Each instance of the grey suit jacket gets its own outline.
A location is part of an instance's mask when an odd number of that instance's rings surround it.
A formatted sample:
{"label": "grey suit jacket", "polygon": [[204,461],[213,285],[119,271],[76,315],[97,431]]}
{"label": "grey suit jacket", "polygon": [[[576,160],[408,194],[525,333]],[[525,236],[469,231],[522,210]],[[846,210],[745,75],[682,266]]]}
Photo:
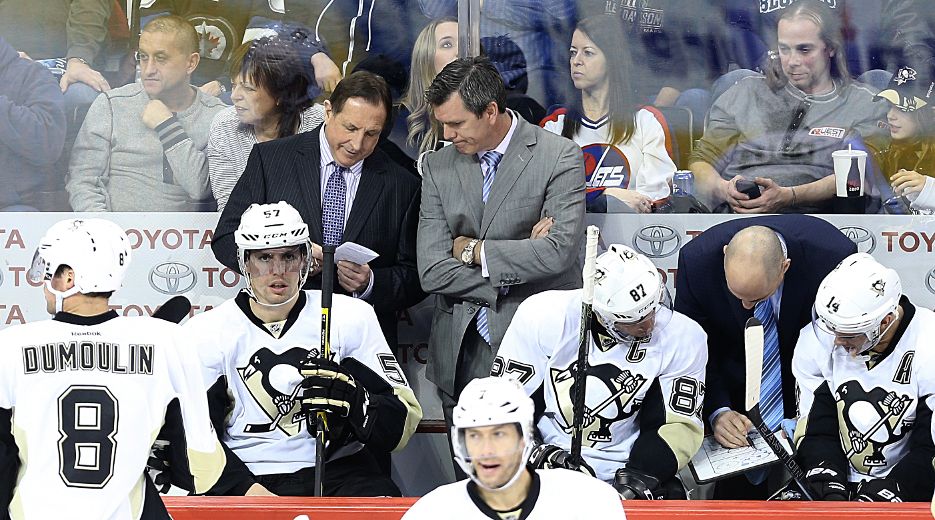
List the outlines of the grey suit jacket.
{"label": "grey suit jacket", "polygon": [[[476,154],[462,155],[452,145],[425,156],[422,163],[423,185],[417,240],[417,264],[423,291],[436,294],[426,377],[448,394],[454,396],[456,366],[465,331],[472,323],[480,306],[489,307],[488,316],[492,347],[496,350],[519,304],[532,294],[551,289],[570,289],[582,286],[579,259],[585,223],[585,174],[581,150],[574,142],[546,131],[520,119],[507,150],[499,165],[486,206],[482,199],[483,174]],[[483,277],[480,266],[465,266],[452,256],[453,240],[461,235],[483,239],[489,278]],[[553,216],[555,221],[547,237],[533,240],[529,238],[533,226],[544,216]],[[500,295],[500,287],[508,287],[508,294]]]}

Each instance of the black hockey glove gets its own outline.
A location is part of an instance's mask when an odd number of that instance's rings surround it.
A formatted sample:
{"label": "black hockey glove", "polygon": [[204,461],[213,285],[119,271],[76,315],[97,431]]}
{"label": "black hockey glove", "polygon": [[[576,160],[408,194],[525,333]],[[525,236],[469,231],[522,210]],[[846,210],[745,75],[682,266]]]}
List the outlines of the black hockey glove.
{"label": "black hockey glove", "polygon": [[614,477],[613,486],[617,491],[621,498],[625,500],[654,500],[659,494],[660,488],[658,479],[640,471],[623,467],[617,470]]}
{"label": "black hockey glove", "polygon": [[170,489],[171,485],[169,471],[169,465],[167,451],[168,445],[168,441],[156,440],[152,448],[147,464],[147,470],[157,490],[162,494],[166,494]]}
{"label": "black hockey glove", "polygon": [[811,470],[807,471],[805,480],[814,493],[817,500],[830,501],[845,501],[849,500],[849,493],[844,479],[839,475],[837,471],[827,466],[824,461]]}
{"label": "black hockey glove", "polygon": [[889,478],[879,478],[877,479],[863,480],[858,484],[854,500],[861,502],[903,502],[901,495],[901,490],[898,482]]}
{"label": "black hockey glove", "polygon": [[540,444],[532,450],[529,459],[528,464],[535,469],[554,469],[559,468],[580,471],[591,476],[595,476],[595,472],[586,462],[582,461],[580,466],[573,461],[570,453],[555,445],[549,444]]}
{"label": "black hockey glove", "polygon": [[370,401],[369,393],[363,386],[359,385],[345,369],[335,362],[320,357],[305,362],[300,372],[304,378],[301,384],[303,389],[301,401],[303,415],[313,415],[317,412],[325,412],[334,416],[344,417],[359,440],[366,442],[369,438],[372,425],[368,412]]}

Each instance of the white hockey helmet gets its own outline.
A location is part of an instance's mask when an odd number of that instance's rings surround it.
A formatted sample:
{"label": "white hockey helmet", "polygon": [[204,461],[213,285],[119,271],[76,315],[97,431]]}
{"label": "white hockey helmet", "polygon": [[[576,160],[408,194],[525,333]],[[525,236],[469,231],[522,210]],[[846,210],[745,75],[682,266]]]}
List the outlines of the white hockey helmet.
{"label": "white hockey helmet", "polygon": [[238,228],[235,233],[235,241],[238,251],[238,262],[241,272],[246,279],[246,290],[250,297],[264,305],[276,306],[288,303],[292,298],[280,304],[273,305],[258,301],[252,287],[251,277],[247,268],[247,258],[250,251],[273,249],[292,246],[301,246],[307,262],[302,266],[300,280],[294,298],[305,282],[314,262],[312,255],[308,227],[297,210],[285,201],[280,201],[275,203],[263,204],[252,204],[244,211]]}
{"label": "white hockey helmet", "polygon": [[900,279],[896,271],[882,265],[867,253],[856,253],[847,257],[832,271],[825,278],[819,286],[813,308],[813,325],[836,337],[835,343],[842,346],[854,357],[861,355],[878,344],[886,330],[881,330],[881,324],[886,316],[897,313],[902,292]]}
{"label": "white hockey helmet", "polygon": [[[28,277],[34,284],[44,280],[48,290],[56,296],[56,313],[61,311],[62,300],[74,294],[107,293],[120,289],[131,258],[131,249],[128,237],[122,228],[109,220],[97,218],[85,219],[69,219],[58,222],[49,228],[42,238],[35,252]],[[52,288],[51,280],[61,265],[68,265],[75,272],[75,286],[63,293]]]}
{"label": "white hockey helmet", "polygon": [[471,458],[467,451],[465,441],[465,431],[470,428],[510,424],[518,424],[524,444],[518,469],[508,482],[497,489],[507,488],[517,480],[524,469],[534,444],[534,404],[518,381],[508,377],[486,377],[474,379],[466,385],[453,411],[451,436],[455,460],[467,475],[477,484],[487,489],[491,489],[478,479],[471,462]]}
{"label": "white hockey helmet", "polygon": [[[660,274],[652,262],[646,257],[627,246],[619,244],[612,244],[607,251],[597,257],[595,265],[596,272],[594,289],[593,310],[598,320],[611,335],[620,342],[628,342],[639,338],[620,329],[615,325],[636,325],[654,314],[668,295]],[[646,333],[651,335],[652,327]]]}

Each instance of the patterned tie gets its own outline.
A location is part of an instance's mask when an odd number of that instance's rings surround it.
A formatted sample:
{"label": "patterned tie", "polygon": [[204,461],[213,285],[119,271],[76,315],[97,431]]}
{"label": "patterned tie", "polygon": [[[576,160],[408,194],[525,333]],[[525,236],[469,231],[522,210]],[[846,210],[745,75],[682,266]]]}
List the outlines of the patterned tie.
{"label": "patterned tie", "polygon": [[343,239],[346,193],[347,189],[345,174],[349,169],[334,163],[333,171],[327,182],[323,198],[322,213],[322,222],[324,245],[340,245]]}
{"label": "patterned tie", "polygon": [[756,305],[753,315],[762,323],[764,331],[764,342],[760,406],[761,415],[766,426],[772,431],[776,431],[779,427],[784,416],[784,411],[782,397],[782,381],[779,346],[777,326],[771,302],[767,299]]}
{"label": "patterned tie", "polygon": [[[495,151],[488,151],[483,154],[481,160],[481,167],[483,174],[483,180],[482,197],[485,204],[488,199],[493,181],[496,174],[497,167],[503,155],[499,152]],[[487,307],[481,307],[477,313],[477,319],[476,326],[479,333],[489,345],[490,342],[490,336],[488,319],[487,315],[488,311]]]}

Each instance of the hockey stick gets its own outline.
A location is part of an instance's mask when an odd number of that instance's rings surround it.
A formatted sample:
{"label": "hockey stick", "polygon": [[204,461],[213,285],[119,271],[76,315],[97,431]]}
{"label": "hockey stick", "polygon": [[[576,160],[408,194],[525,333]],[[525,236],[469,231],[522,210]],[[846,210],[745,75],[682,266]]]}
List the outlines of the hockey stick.
{"label": "hockey stick", "polygon": [[[325,359],[331,359],[330,338],[334,272],[335,268],[334,261],[335,245],[322,245],[323,257],[321,303],[321,356]],[[322,496],[323,492],[322,484],[324,460],[324,454],[327,438],[327,416],[325,412],[317,412],[316,417],[316,460],[315,469],[314,496]]]}
{"label": "hockey stick", "polygon": [[761,386],[764,343],[764,333],[763,326],[757,318],[751,318],[746,321],[744,337],[745,341],[746,382],[745,393],[745,407],[747,415],[775,455],[780,459],[807,500],[815,500],[805,481],[805,473],[765,424],[762,418],[759,405]]}
{"label": "hockey stick", "polygon": [[[866,443],[875,432],[891,417],[895,414],[892,408],[890,408],[885,415],[880,418],[871,428],[860,437],[861,441]],[[845,455],[845,459],[851,459],[849,458],[859,451],[855,449],[852,441],[852,446]],[[904,410],[909,401],[900,397],[899,400],[903,402]]]}
{"label": "hockey stick", "polygon": [[188,298],[182,295],[178,295],[168,300],[159,307],[152,315],[153,318],[161,319],[167,321],[178,324],[189,314],[192,306]]}
{"label": "hockey stick", "polygon": [[583,276],[582,305],[578,347],[577,368],[574,385],[575,385],[573,425],[573,434],[571,446],[571,459],[576,464],[580,465],[583,461],[581,453],[584,424],[588,349],[590,344],[590,325],[592,317],[592,307],[595,277],[595,267],[599,230],[597,226],[588,226],[586,233],[586,243]]}

